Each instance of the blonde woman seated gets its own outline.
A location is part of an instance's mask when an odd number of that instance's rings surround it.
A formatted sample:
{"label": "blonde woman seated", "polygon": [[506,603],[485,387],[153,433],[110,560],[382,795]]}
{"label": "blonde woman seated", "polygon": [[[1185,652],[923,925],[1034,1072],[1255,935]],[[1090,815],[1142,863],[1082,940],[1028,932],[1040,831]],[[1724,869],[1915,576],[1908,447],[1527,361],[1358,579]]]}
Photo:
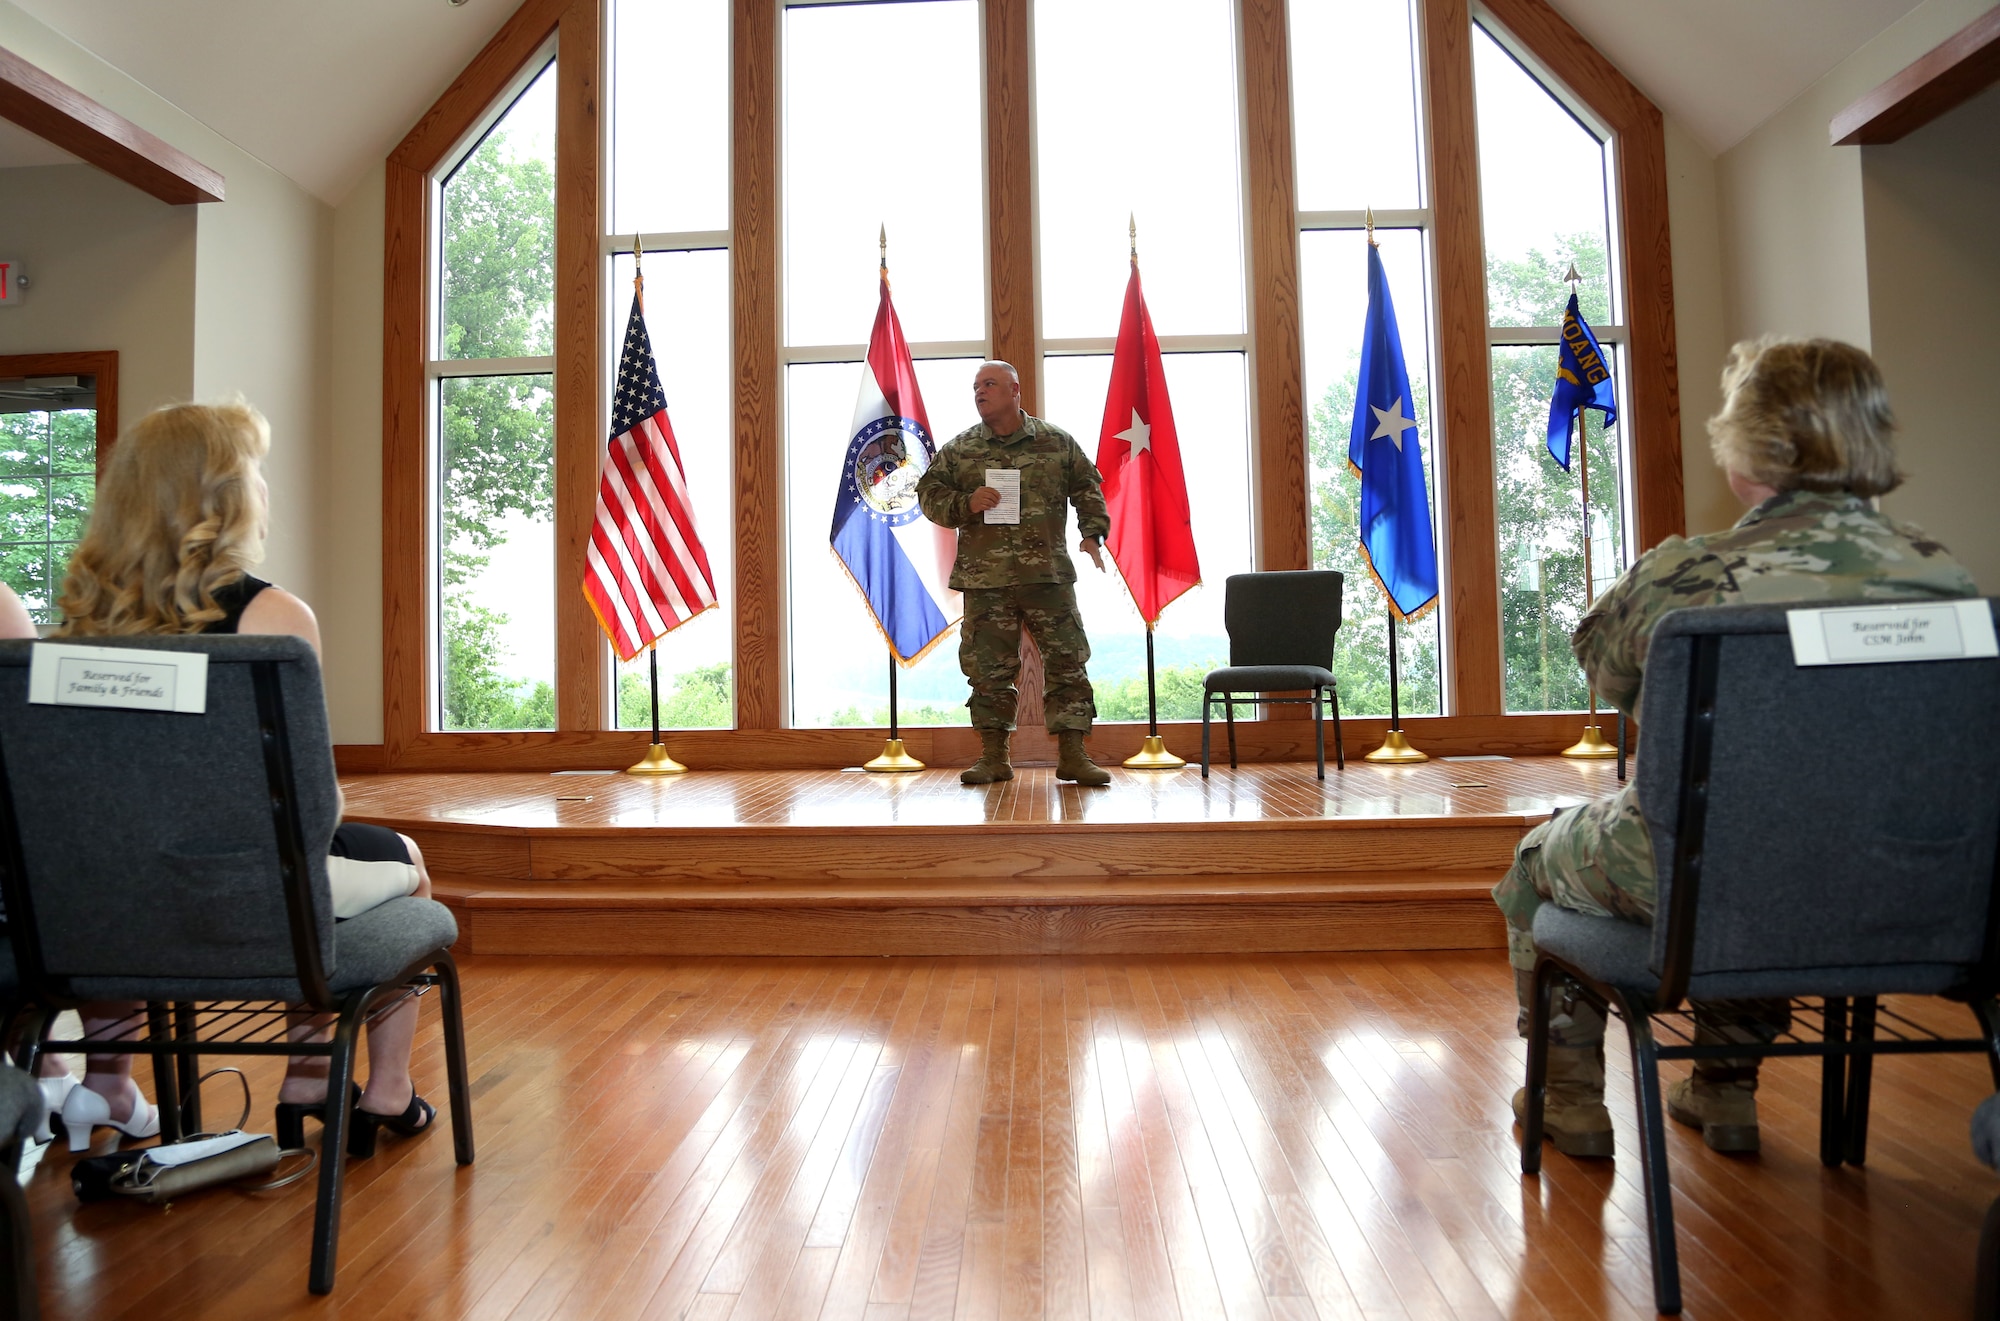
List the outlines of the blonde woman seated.
{"label": "blonde woman seated", "polygon": [[[216,405],[178,405],[151,412],[120,440],[99,483],[91,524],[71,561],[59,604],[65,620],[58,633],[73,637],[227,633],[298,636],[320,650],[317,620],[303,600],[246,572],[262,558],[268,527],[268,490],[260,468],[269,447],[269,425],[255,409],[240,401]],[[368,1082],[358,1098],[350,1154],[371,1155],[379,1128],[411,1136],[428,1130],[436,1112],[416,1091],[408,1069],[418,1007],[407,999],[368,1023]],[[430,894],[429,877],[414,841],[381,827],[346,823],[334,834],[328,870],[336,919],[349,918],[396,897]],[[92,1126],[110,1126],[135,1137],[157,1130],[157,1121],[129,1078],[130,1056],[120,1056],[123,1086],[91,1082],[101,1072],[94,1058],[83,1087],[72,1092],[62,1111],[73,1151],[87,1147]],[[325,1118],[328,1061],[325,1057],[293,1057],[278,1096],[277,1136],[281,1146],[300,1146],[305,1117]],[[294,1040],[323,1039],[328,1021],[322,1018],[295,1025]]]}

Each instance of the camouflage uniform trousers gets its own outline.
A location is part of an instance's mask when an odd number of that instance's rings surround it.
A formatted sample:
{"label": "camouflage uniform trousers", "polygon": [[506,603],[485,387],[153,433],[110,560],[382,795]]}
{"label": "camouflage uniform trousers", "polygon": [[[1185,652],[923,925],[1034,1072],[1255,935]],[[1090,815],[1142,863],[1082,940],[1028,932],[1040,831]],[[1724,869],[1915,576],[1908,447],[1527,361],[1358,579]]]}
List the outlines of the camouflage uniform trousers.
{"label": "camouflage uniform trousers", "polygon": [[960,663],[973,691],[968,701],[973,728],[1012,730],[1015,726],[1021,633],[1024,627],[1034,638],[1043,660],[1045,676],[1043,703],[1046,729],[1051,733],[1074,730],[1088,734],[1095,716],[1093,691],[1085,670],[1090,651],[1071,583],[1038,583],[1005,587],[968,589],[964,593],[964,615],[961,627]]}
{"label": "camouflage uniform trousers", "polygon": [[[1507,921],[1509,958],[1515,969],[1519,1006],[1517,1028],[1525,1037],[1536,952],[1532,932],[1535,912],[1546,902],[1584,914],[1652,925],[1657,903],[1657,878],[1649,833],[1639,808],[1636,785],[1630,782],[1613,796],[1559,811],[1551,820],[1533,828],[1519,843],[1513,865],[1491,893]],[[1695,1001],[1697,1044],[1768,1042],[1789,1026],[1789,1009],[1785,1000]],[[1566,978],[1558,981],[1552,1005],[1551,1040],[1560,1045],[1587,1045],[1603,1039],[1604,1015]],[[1701,1075],[1715,1081],[1755,1079],[1754,1056],[1702,1062]]]}

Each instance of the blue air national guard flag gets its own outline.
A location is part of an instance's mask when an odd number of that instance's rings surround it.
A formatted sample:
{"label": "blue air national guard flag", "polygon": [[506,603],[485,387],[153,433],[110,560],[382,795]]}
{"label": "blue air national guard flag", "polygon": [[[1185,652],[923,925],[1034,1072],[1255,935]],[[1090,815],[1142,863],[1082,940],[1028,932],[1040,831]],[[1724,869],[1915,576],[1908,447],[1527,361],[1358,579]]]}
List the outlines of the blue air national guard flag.
{"label": "blue air national guard flag", "polygon": [[1368,250],[1368,303],[1354,418],[1350,434],[1349,461],[1361,474],[1359,529],[1361,547],[1396,616],[1407,623],[1423,614],[1438,596],[1438,573],[1430,509],[1422,461],[1422,451],[1396,318],[1379,252],[1371,241]]}
{"label": "blue air national guard flag", "polygon": [[911,665],[947,634],[962,614],[962,597],[946,586],[956,550],[956,533],[928,522],[917,505],[916,484],[936,454],[909,351],[892,304],[886,269],[882,272],[879,302],[843,465],[831,530],[831,547],[865,599],[896,660]]}
{"label": "blue air national guard flag", "polygon": [[1547,445],[1552,457],[1567,472],[1571,461],[1571,421],[1582,408],[1600,409],[1606,429],[1617,421],[1616,391],[1607,361],[1590,329],[1580,315],[1577,292],[1573,289],[1563,318],[1556,381],[1547,428]]}

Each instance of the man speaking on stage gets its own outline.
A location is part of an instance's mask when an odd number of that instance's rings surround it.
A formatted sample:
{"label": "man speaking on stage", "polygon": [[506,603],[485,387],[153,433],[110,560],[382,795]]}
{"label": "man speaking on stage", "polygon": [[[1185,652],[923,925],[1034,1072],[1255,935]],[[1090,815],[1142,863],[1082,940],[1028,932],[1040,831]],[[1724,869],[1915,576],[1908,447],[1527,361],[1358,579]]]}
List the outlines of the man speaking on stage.
{"label": "man speaking on stage", "polygon": [[1074,502],[1083,539],[1078,547],[1104,572],[1101,545],[1110,525],[1098,470],[1069,433],[1021,411],[1018,372],[1009,363],[992,361],[980,365],[974,380],[975,405],[982,421],[942,447],[918,484],[918,501],[929,520],[959,531],[957,554],[949,585],[965,596],[959,659],[973,692],[967,704],[983,745],[979,760],[960,775],[963,784],[983,784],[1012,779],[1008,742],[1015,722],[1022,627],[1034,637],[1045,664],[1044,709],[1046,727],[1060,742],[1057,778],[1092,787],[1109,784],[1109,773],[1092,763],[1083,745],[1096,711],[1086,667],[1090,651],[1073,590],[1076,572],[1065,547],[1068,505]]}

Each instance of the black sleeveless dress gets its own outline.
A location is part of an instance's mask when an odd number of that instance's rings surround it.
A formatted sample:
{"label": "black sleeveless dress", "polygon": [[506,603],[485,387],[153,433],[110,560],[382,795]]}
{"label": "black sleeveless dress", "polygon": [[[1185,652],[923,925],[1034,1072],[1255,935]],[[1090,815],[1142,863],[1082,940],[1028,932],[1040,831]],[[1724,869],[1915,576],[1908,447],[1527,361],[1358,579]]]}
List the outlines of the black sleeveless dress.
{"label": "black sleeveless dress", "polygon": [[[337,828],[329,848],[330,854],[358,861],[411,863],[410,856],[397,833],[385,827],[361,823],[343,822]],[[246,574],[240,579],[213,592],[216,603],[226,611],[224,617],[204,625],[202,633],[233,634],[238,632],[242,615],[250,603],[271,585],[268,581]]]}

